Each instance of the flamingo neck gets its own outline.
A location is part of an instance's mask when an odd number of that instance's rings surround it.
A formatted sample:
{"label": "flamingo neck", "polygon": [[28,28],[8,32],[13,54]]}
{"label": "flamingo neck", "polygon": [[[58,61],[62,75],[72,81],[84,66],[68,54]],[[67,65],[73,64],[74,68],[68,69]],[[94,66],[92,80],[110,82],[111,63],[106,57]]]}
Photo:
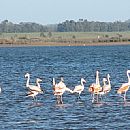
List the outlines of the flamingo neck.
{"label": "flamingo neck", "polygon": [[81,81],[81,85],[84,86],[83,81]]}
{"label": "flamingo neck", "polygon": [[109,86],[111,86],[110,80],[109,76],[107,77]]}
{"label": "flamingo neck", "polygon": [[36,83],[37,85],[40,89],[40,84],[37,80]]}
{"label": "flamingo neck", "polygon": [[127,71],[128,82],[130,85],[130,77],[128,72]]}
{"label": "flamingo neck", "polygon": [[104,81],[103,80],[103,85],[106,86],[106,82]]}
{"label": "flamingo neck", "polygon": [[99,85],[100,87],[99,77],[98,73],[96,73],[96,85]]}
{"label": "flamingo neck", "polygon": [[53,85],[54,87],[56,83],[55,82],[55,78],[53,78]]}
{"label": "flamingo neck", "polygon": [[26,84],[26,88],[27,87],[29,86],[30,76],[28,76]]}

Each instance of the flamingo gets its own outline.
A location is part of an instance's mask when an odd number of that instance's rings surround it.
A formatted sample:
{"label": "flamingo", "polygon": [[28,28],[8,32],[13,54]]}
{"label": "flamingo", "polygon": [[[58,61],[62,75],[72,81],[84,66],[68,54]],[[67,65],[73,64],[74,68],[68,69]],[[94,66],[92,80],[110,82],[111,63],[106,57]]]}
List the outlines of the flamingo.
{"label": "flamingo", "polygon": [[100,95],[104,95],[105,94],[104,91],[103,91],[106,86],[106,83],[107,79],[105,78],[103,78],[103,82],[102,91],[99,92]]}
{"label": "flamingo", "polygon": [[[59,104],[63,104],[62,97],[63,94],[65,90],[64,88],[65,84],[63,82],[63,78],[61,78],[61,80],[58,84],[55,82],[55,78],[53,78],[53,85],[54,95],[55,95],[57,99],[57,103]],[[61,86],[62,85],[64,86]]]}
{"label": "flamingo", "polygon": [[96,83],[92,83],[89,88],[88,90],[91,94],[92,92],[93,97],[92,102],[94,102],[95,98],[95,93],[97,96],[97,103],[98,101],[98,96],[102,90],[102,87],[100,86],[99,75],[99,71],[96,71]]}
{"label": "flamingo", "polygon": [[79,94],[78,98],[79,100],[80,96],[81,93],[84,89],[84,83],[86,83],[85,79],[81,78],[81,84],[76,86],[75,87],[73,91],[73,93],[78,93]]}
{"label": "flamingo", "polygon": [[107,78],[108,84],[106,86],[106,83],[103,87],[103,90],[104,94],[109,93],[111,89],[110,76],[111,75],[107,74]]}
{"label": "flamingo", "polygon": [[118,89],[117,93],[120,94],[124,93],[124,97],[123,98],[125,103],[126,99],[126,93],[129,89],[130,85],[130,78],[129,73],[130,75],[130,70],[127,70],[128,83],[127,81],[127,83],[123,83],[121,87]]}
{"label": "flamingo", "polygon": [[26,87],[29,88],[29,92],[27,93],[28,95],[26,96],[31,97],[33,97],[34,100],[36,97],[36,95],[40,94],[38,93],[43,93],[43,91],[40,86],[40,83],[38,83],[42,81],[42,80],[38,78],[36,80],[36,85],[30,85],[29,82],[30,78],[30,74],[28,72],[25,76],[27,79]]}
{"label": "flamingo", "polygon": [[55,78],[53,78],[53,86],[54,94],[57,98],[58,105],[59,103],[62,104],[63,104],[62,98],[62,94],[63,95],[65,91],[70,91],[68,92],[72,93],[74,92],[67,87],[66,86],[64,82],[64,80],[61,76],[61,80],[58,84],[55,82]]}
{"label": "flamingo", "polygon": [[43,81],[42,80],[38,78],[36,80],[36,85],[31,85],[29,84],[30,78],[30,74],[28,72],[26,75],[25,73],[25,78],[27,78],[26,87],[29,88],[30,92],[31,91],[43,92],[43,91],[40,86],[39,82]]}

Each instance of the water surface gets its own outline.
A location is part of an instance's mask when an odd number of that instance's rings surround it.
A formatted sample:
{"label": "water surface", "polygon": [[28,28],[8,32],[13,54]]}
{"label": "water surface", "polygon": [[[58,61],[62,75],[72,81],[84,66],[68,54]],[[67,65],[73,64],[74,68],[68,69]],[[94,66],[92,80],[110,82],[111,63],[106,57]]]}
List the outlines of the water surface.
{"label": "water surface", "polygon": [[[126,73],[127,69],[130,69],[130,46],[94,46],[90,47],[24,47],[0,48],[0,85],[2,88],[2,92],[0,96],[0,129],[56,129],[118,129],[130,129],[130,102],[124,103],[122,99],[116,92],[123,82],[127,82],[127,77]],[[81,100],[76,102],[76,96],[69,93],[64,93],[63,98],[64,104],[60,105],[56,105],[55,97],[53,96],[52,85],[52,78],[55,77],[58,83],[62,75],[66,84],[70,89],[74,89],[74,86],[80,84],[80,78],[83,77],[87,82],[85,85],[85,89],[81,96]],[[88,88],[91,83],[95,82],[95,73],[98,69],[100,73],[100,81],[102,85],[102,79],[109,73],[111,77],[112,89],[108,95],[104,97],[102,102],[98,104],[92,104],[91,100],[91,96],[88,91]],[[38,102],[37,104],[33,102],[32,98],[26,96],[27,89],[25,88],[26,80],[24,76],[26,72],[31,73],[31,83],[34,83],[36,78],[38,77],[42,79],[41,87],[46,91],[43,95],[38,95]],[[128,90],[127,95],[127,99],[130,99],[130,93]]]}

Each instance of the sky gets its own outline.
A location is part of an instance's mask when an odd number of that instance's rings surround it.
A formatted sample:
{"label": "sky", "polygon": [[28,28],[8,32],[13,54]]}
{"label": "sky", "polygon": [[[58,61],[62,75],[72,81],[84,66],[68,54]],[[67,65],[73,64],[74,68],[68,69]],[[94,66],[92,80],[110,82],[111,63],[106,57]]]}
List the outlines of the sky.
{"label": "sky", "polygon": [[8,20],[14,23],[25,22],[34,22],[45,25],[48,24],[57,24],[65,21],[66,20],[73,20],[77,21],[80,19],[86,19],[89,21],[102,21],[107,22],[120,21],[124,21],[130,19],[130,0],[0,0],[0,22],[7,19]]}

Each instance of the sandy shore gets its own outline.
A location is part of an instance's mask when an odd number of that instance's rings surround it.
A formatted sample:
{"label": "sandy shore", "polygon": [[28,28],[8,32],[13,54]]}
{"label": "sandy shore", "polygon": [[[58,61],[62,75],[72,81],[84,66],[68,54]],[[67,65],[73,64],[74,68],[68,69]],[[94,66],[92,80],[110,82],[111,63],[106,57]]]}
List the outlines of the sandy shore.
{"label": "sandy shore", "polygon": [[121,45],[130,45],[130,42],[108,42],[110,43],[106,42],[100,43],[102,42],[96,43],[83,43],[85,44],[81,43],[56,43],[52,42],[42,43],[35,42],[37,43],[26,44],[28,43],[24,44],[0,44],[0,47],[22,47],[37,46],[111,46],[116,45],[114,46]]}

